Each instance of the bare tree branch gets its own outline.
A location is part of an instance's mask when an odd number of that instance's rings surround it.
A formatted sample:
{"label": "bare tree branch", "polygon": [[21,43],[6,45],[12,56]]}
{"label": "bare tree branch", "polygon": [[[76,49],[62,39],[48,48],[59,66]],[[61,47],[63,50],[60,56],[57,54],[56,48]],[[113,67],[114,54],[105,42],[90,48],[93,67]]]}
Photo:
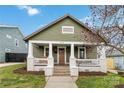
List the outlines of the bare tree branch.
{"label": "bare tree branch", "polygon": [[106,45],[116,49],[122,53],[124,54],[124,5],[117,5],[119,6],[113,5],[101,6],[97,6],[93,5],[95,6],[90,6],[93,22],[93,26],[94,25],[92,29],[97,29],[97,31],[96,31],[99,37],[101,37],[103,41],[104,41]]}

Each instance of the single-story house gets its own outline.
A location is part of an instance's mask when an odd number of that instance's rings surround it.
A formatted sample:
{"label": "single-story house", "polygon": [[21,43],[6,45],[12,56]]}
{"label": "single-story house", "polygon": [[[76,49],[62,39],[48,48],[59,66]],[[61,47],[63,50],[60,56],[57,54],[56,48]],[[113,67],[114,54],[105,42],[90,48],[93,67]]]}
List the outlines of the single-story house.
{"label": "single-story house", "polygon": [[124,70],[124,54],[123,54],[117,50],[114,50],[108,53],[107,54],[107,64],[109,64],[108,67],[108,69],[113,69]]}
{"label": "single-story house", "polygon": [[87,26],[77,19],[70,15],[65,15],[47,25],[39,29],[33,33],[24,38],[24,39],[28,44],[28,49],[27,66],[27,70],[30,71],[35,71],[44,70],[46,76],[53,76],[57,69],[61,70],[59,68],[59,67],[64,66],[69,69],[69,75],[74,76],[78,76],[78,73],[81,72],[102,72],[106,73],[107,69],[106,70],[106,65],[105,58],[106,60],[105,50],[104,41]]}
{"label": "single-story house", "polygon": [[15,26],[5,25],[0,25],[0,62],[20,62],[25,61],[25,60],[27,56],[27,49],[25,41],[23,39],[24,37],[22,33],[19,28],[20,27]]}

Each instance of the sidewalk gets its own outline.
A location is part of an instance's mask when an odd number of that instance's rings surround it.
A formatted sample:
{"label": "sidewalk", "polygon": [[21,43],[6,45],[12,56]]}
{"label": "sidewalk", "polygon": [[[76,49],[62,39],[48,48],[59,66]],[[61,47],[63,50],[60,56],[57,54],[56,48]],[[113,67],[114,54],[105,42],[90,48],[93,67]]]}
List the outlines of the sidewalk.
{"label": "sidewalk", "polygon": [[44,87],[47,88],[77,88],[77,85],[75,83],[76,78],[75,77],[67,76],[51,76],[53,77],[48,77],[46,78],[47,82],[46,86]]}
{"label": "sidewalk", "polygon": [[20,64],[24,64],[24,62],[20,62],[16,63],[0,63],[0,67],[3,67],[13,65]]}

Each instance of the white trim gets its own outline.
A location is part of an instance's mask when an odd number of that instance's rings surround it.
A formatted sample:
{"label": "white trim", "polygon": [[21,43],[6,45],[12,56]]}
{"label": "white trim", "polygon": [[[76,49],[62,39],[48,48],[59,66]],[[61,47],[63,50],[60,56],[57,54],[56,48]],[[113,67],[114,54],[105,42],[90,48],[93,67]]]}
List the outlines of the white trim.
{"label": "white trim", "polygon": [[18,28],[18,26],[6,25],[0,25],[0,27],[9,27],[16,28],[14,27]]}
{"label": "white trim", "polygon": [[34,43],[30,42],[28,44],[28,58],[33,58],[33,44]]}
{"label": "white trim", "polygon": [[66,62],[66,46],[62,46],[62,47],[57,46],[57,64],[59,64],[59,50],[60,48],[64,48],[65,54],[64,52],[65,58],[65,64],[69,64]]}
{"label": "white trim", "polygon": [[[37,40],[30,40],[28,41],[32,43],[36,43],[49,44],[49,43],[56,44],[71,44],[84,45],[98,45],[98,43],[94,43],[84,42],[77,42],[71,41],[73,42],[69,41],[49,41]],[[101,44],[99,43],[99,45],[103,45]]]}
{"label": "white trim", "polygon": [[[74,34],[74,26],[62,26],[62,33],[65,34]],[[72,32],[65,32],[63,29],[65,28],[71,28],[72,30]]]}
{"label": "white trim", "polygon": [[80,53],[79,55],[80,51],[79,53],[80,49],[84,49],[84,54],[85,52],[84,57],[86,60],[86,47],[78,47],[78,58],[80,58]]}
{"label": "white trim", "polygon": [[[44,57],[46,57],[46,48],[50,49],[49,48],[48,46],[44,46]],[[54,61],[54,64],[58,64],[59,63]],[[53,52],[54,54],[54,49]],[[53,55],[53,57],[54,57],[54,56]]]}
{"label": "white trim", "polygon": [[49,48],[48,46],[44,46],[44,57],[46,57],[46,48],[50,49]]}

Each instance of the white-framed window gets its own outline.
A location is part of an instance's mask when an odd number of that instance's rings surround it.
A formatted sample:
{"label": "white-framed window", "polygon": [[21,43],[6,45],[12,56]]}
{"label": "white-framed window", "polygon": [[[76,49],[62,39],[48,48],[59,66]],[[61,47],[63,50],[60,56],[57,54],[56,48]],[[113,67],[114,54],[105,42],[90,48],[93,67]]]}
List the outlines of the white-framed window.
{"label": "white-framed window", "polygon": [[48,57],[49,53],[49,47],[45,46],[44,47],[44,57]]}
{"label": "white-framed window", "polygon": [[12,36],[8,34],[5,36],[9,39],[13,38],[12,37]]}
{"label": "white-framed window", "polygon": [[19,47],[19,40],[17,39],[15,39],[15,46],[18,47]]}
{"label": "white-framed window", "polygon": [[86,59],[86,47],[78,47],[78,58],[81,59]]}
{"label": "white-framed window", "polygon": [[5,52],[11,52],[11,49],[7,48],[5,48]]}
{"label": "white-framed window", "polygon": [[74,26],[62,26],[62,33],[69,34],[74,34]]}

